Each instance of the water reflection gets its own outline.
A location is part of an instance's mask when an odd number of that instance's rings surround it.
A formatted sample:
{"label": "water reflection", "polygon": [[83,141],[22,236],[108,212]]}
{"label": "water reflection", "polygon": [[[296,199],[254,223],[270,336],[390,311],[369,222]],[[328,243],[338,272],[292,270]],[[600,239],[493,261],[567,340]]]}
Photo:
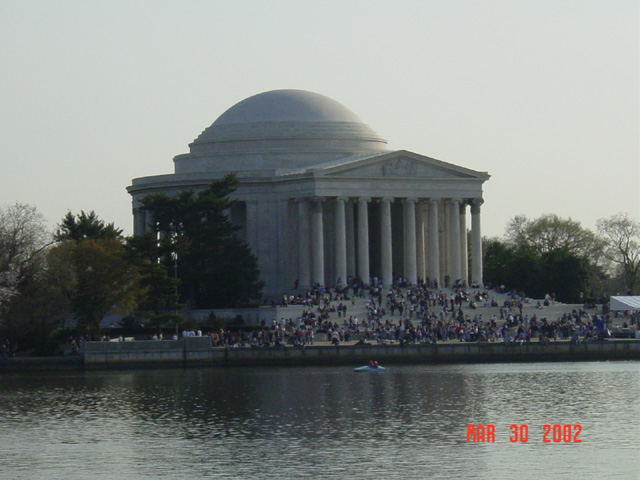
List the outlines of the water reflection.
{"label": "water reflection", "polygon": [[[12,467],[12,478],[175,478],[199,478],[214,475],[218,478],[355,478],[532,478],[553,473],[553,478],[581,478],[598,477],[640,478],[640,466],[637,449],[640,438],[640,362],[604,362],[592,363],[419,366],[396,367],[382,374],[355,374],[348,368],[318,368],[199,370],[170,370],[41,375],[6,375],[0,378],[1,462]],[[544,424],[582,424],[581,444],[543,444],[542,429]],[[496,424],[496,444],[468,444],[466,434],[467,424]],[[529,443],[510,444],[509,424],[528,424]],[[514,460],[520,473],[514,477]]]}

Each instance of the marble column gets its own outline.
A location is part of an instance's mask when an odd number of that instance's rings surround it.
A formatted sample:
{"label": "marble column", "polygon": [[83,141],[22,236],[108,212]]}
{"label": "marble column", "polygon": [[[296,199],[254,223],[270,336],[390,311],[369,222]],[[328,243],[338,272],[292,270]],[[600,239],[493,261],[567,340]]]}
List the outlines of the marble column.
{"label": "marble column", "polygon": [[257,220],[257,201],[245,201],[246,209],[246,229],[247,243],[250,248],[253,255],[258,256],[258,252],[257,245],[258,241]]}
{"label": "marble column", "polygon": [[276,278],[278,291],[282,292],[290,289],[294,286],[294,282],[297,277],[296,271],[297,267],[295,263],[296,240],[294,227],[290,224],[289,211],[289,200],[283,200],[276,203],[277,219],[276,223],[278,243],[276,264],[278,273]]}
{"label": "marble column", "polygon": [[451,252],[451,277],[452,286],[457,280],[461,280],[461,259],[460,236],[460,199],[451,199],[451,234],[450,238]]}
{"label": "marble column", "polygon": [[409,284],[413,285],[417,285],[417,272],[416,221],[416,211],[415,207],[417,202],[416,198],[408,198],[403,201],[404,231],[404,256],[405,276]]}
{"label": "marble column", "polygon": [[468,253],[467,237],[466,202],[462,201],[460,207],[460,238],[461,260],[461,277],[465,284],[469,284]]}
{"label": "marble column", "polygon": [[472,283],[483,287],[483,272],[482,249],[481,223],[480,212],[480,208],[483,202],[484,201],[480,198],[472,200],[471,207],[472,239]]}
{"label": "marble column", "polygon": [[134,236],[143,235],[145,232],[146,218],[146,210],[139,207],[133,210],[134,220]]}
{"label": "marble column", "polygon": [[347,277],[347,250],[346,227],[346,217],[345,206],[347,199],[344,197],[337,197],[335,205],[335,227],[334,231],[335,237],[335,276],[336,274],[335,286],[342,286],[346,285]]}
{"label": "marble column", "polygon": [[417,240],[416,238],[417,246],[416,260],[417,262],[417,276],[424,281],[427,275],[426,270],[425,245],[426,243],[425,238],[425,224],[424,203],[419,200],[416,206],[416,220]]}
{"label": "marble column", "polygon": [[428,201],[428,217],[429,251],[428,262],[430,282],[438,282],[438,288],[442,287],[440,275],[440,258],[439,235],[439,223],[438,218],[439,214],[438,209],[439,200],[433,198]]}
{"label": "marble column", "polygon": [[391,212],[391,204],[394,198],[384,197],[381,201],[381,277],[384,287],[388,287],[392,285],[393,281],[392,248],[392,235]]}
{"label": "marble column", "polygon": [[357,239],[358,243],[358,253],[357,257],[358,261],[358,275],[365,284],[370,284],[369,246],[368,217],[368,203],[370,199],[362,197],[358,200],[357,220],[358,219],[357,225],[358,229]]}
{"label": "marble column", "polygon": [[346,209],[346,215],[345,219],[346,225],[346,239],[347,269],[347,277],[355,277],[357,272],[356,267],[355,227],[354,212],[354,207],[353,202],[347,201],[345,205]]}
{"label": "marble column", "polygon": [[322,204],[323,198],[315,198],[312,200],[311,217],[311,242],[312,254],[311,259],[312,263],[311,268],[311,279],[314,284],[324,285],[324,250],[323,227],[323,211]]}
{"label": "marble column", "polygon": [[297,214],[298,236],[298,287],[305,289],[311,287],[310,252],[310,239],[309,216],[309,205],[306,199],[302,198],[297,201],[298,210]]}
{"label": "marble column", "polygon": [[150,211],[146,211],[145,220],[145,233],[148,232],[155,233],[156,231],[156,223],[154,214]]}
{"label": "marble column", "polygon": [[[450,201],[442,199],[439,203],[439,217],[438,221],[439,229],[440,269],[440,285],[443,287],[450,284],[451,271],[450,254],[450,217]],[[448,282],[444,280],[448,278]]]}

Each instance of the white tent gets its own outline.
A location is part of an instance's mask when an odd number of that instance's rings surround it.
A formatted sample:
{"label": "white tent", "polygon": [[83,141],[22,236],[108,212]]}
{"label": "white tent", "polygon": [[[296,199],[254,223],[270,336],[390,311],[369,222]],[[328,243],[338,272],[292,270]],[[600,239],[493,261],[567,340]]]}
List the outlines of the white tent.
{"label": "white tent", "polygon": [[640,296],[610,296],[610,310],[613,311],[640,310]]}

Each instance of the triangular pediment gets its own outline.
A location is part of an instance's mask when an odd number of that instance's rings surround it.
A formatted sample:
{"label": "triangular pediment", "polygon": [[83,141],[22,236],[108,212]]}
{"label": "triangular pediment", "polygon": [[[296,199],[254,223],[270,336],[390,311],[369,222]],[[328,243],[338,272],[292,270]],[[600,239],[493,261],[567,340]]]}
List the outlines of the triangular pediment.
{"label": "triangular pediment", "polygon": [[314,169],[316,175],[340,177],[365,178],[403,178],[414,179],[418,178],[431,179],[444,179],[448,178],[457,179],[487,179],[488,175],[484,172],[479,172],[404,150],[401,150],[348,161],[340,164],[327,165]]}

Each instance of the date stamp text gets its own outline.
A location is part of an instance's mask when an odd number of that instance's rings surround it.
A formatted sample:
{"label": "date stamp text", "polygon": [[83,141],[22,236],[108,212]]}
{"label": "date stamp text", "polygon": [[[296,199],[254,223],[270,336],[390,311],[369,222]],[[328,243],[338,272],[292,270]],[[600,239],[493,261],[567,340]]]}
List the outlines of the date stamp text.
{"label": "date stamp text", "polygon": [[[582,432],[582,426],[578,424],[573,425],[569,424],[562,425],[558,424],[551,425],[546,423],[539,434],[532,435],[532,439],[542,440],[543,443],[582,443],[580,436]],[[491,424],[468,424],[467,439],[467,443],[495,443],[496,431],[495,425]],[[509,441],[512,443],[528,443],[530,438],[528,425],[524,424],[518,425],[514,424],[509,426],[510,434]]]}

